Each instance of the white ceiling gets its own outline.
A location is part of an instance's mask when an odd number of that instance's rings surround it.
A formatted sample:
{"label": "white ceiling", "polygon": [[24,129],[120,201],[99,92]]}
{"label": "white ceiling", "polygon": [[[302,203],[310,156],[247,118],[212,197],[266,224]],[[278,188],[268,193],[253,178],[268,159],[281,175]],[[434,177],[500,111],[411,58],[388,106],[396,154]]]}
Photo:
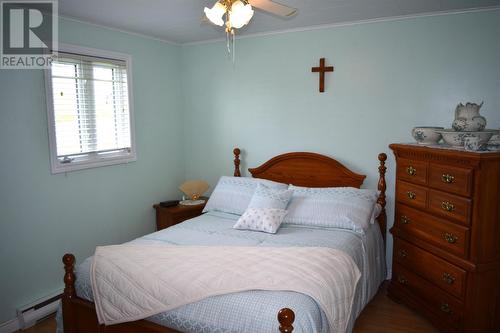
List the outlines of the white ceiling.
{"label": "white ceiling", "polygon": [[[222,38],[224,34],[223,28],[214,26],[202,20],[204,6],[211,7],[216,0],[59,0],[59,11],[62,16],[68,17],[114,28],[128,31],[179,43],[192,42]],[[443,12],[500,6],[500,0],[275,0],[281,3],[298,9],[297,15],[286,19],[263,12],[257,11],[248,26],[238,30],[238,35],[252,34],[300,28],[311,26],[385,18],[397,16],[412,15],[436,12]]]}

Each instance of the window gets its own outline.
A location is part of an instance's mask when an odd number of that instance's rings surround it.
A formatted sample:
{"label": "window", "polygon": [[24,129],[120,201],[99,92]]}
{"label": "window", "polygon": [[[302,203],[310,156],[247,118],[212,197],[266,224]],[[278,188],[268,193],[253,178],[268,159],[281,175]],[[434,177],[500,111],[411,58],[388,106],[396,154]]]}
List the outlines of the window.
{"label": "window", "polygon": [[50,149],[52,173],[58,173],[94,167],[135,161],[135,151],[130,81],[131,61],[129,56],[103,51],[66,46],[62,46],[46,73]]}

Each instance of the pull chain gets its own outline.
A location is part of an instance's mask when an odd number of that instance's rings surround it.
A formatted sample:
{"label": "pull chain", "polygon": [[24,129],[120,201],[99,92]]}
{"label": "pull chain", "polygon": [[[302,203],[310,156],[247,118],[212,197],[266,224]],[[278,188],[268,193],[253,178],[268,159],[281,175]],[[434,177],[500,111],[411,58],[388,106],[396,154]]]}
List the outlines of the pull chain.
{"label": "pull chain", "polygon": [[226,17],[226,44],[228,55],[228,57],[231,53],[231,33],[233,29],[232,28],[230,24],[230,19],[229,12],[227,12],[225,13]]}
{"label": "pull chain", "polygon": [[226,46],[228,54],[232,59],[232,62],[234,65],[235,61],[235,32],[230,23],[230,16],[229,12],[225,12],[226,18]]}
{"label": "pull chain", "polygon": [[230,33],[227,29],[226,31],[226,42],[227,46],[226,44],[228,55],[232,54],[231,53],[230,40]]}
{"label": "pull chain", "polygon": [[227,29],[226,32],[226,44],[228,56],[230,56],[232,60],[232,61],[234,65],[235,59],[235,34],[234,29]]}
{"label": "pull chain", "polygon": [[234,65],[235,62],[235,36],[234,29],[231,30],[232,38],[232,61]]}

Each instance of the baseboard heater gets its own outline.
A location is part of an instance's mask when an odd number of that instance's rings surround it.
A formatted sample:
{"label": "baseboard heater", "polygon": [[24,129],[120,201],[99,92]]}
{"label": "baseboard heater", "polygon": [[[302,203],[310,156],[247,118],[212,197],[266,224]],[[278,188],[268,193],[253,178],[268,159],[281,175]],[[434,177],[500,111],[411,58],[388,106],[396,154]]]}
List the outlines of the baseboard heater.
{"label": "baseboard heater", "polygon": [[61,291],[57,292],[36,301],[30,304],[24,306],[17,310],[17,316],[19,323],[19,328],[22,330],[29,328],[33,326],[38,322],[44,319],[53,314],[57,311],[62,295]]}

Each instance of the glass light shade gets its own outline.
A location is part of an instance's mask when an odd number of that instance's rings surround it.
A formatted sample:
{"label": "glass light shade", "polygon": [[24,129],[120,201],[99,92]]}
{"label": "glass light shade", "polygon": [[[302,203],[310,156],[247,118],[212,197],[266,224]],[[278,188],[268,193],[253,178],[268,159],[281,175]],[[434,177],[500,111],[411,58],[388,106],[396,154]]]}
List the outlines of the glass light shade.
{"label": "glass light shade", "polygon": [[212,8],[205,7],[204,10],[206,17],[213,23],[219,26],[223,26],[224,22],[222,18],[226,11],[226,7],[219,2],[216,2]]}
{"label": "glass light shade", "polygon": [[245,5],[242,1],[238,0],[233,3],[230,11],[229,12],[229,18],[231,27],[236,28],[240,28],[247,24],[253,16],[254,12],[250,4]]}

